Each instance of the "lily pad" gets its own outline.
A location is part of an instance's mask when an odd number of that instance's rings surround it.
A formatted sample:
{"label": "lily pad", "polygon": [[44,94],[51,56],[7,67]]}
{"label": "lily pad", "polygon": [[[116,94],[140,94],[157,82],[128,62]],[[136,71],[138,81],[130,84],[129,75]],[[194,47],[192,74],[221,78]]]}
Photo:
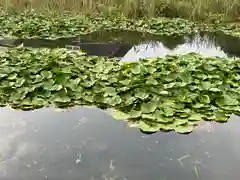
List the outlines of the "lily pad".
{"label": "lily pad", "polygon": [[183,125],[181,126],[176,126],[175,130],[177,133],[184,134],[191,133],[193,130],[193,126],[189,125]]}
{"label": "lily pad", "polygon": [[152,126],[145,123],[146,122],[141,121],[137,123],[132,123],[131,122],[130,127],[135,127],[140,129],[144,132],[156,132],[160,130],[160,128],[157,124]]}
{"label": "lily pad", "polygon": [[153,101],[151,102],[143,103],[141,106],[141,111],[144,113],[150,113],[155,111],[157,107],[157,103]]}
{"label": "lily pad", "polygon": [[112,117],[117,120],[127,120],[130,116],[127,114],[118,110],[112,108],[107,110]]}

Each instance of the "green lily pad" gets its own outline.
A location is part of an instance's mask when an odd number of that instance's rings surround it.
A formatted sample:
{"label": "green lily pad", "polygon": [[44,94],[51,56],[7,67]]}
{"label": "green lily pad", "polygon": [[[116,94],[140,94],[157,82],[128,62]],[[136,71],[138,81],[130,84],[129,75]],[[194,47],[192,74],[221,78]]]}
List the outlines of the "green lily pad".
{"label": "green lily pad", "polygon": [[140,74],[141,70],[141,66],[139,64],[135,64],[131,67],[133,68],[131,69],[133,74]]}
{"label": "green lily pad", "polygon": [[203,119],[203,116],[201,114],[197,113],[191,113],[189,117],[188,116],[188,120],[193,121],[199,121]]}
{"label": "green lily pad", "polygon": [[105,100],[106,103],[112,106],[115,106],[121,103],[122,101],[120,96],[117,95],[113,97],[107,97]]}
{"label": "green lily pad", "polygon": [[104,91],[104,96],[115,96],[117,93],[115,88],[111,87],[106,87],[102,90]]}
{"label": "green lily pad", "polygon": [[140,111],[132,110],[129,115],[130,115],[131,118],[137,118],[141,117],[142,112]]}
{"label": "green lily pad", "polygon": [[115,119],[118,120],[127,120],[130,116],[127,114],[118,110],[111,108],[112,109],[108,109],[109,114]]}
{"label": "green lily pad", "polygon": [[184,134],[191,133],[193,130],[193,126],[189,125],[183,125],[181,126],[176,126],[175,130],[177,133]]}
{"label": "green lily pad", "polygon": [[56,103],[57,102],[62,103],[67,103],[71,101],[71,98],[70,98],[66,96],[58,96],[54,99]]}
{"label": "green lily pad", "polygon": [[143,91],[139,91],[134,94],[135,96],[136,97],[143,100],[148,98],[149,97],[149,93]]}
{"label": "green lily pad", "polygon": [[160,128],[157,124],[152,126],[145,123],[146,122],[141,121],[137,123],[132,124],[134,123],[130,124],[130,127],[135,127],[140,129],[144,132],[156,132],[160,130]]}
{"label": "green lily pad", "polygon": [[157,107],[157,103],[153,101],[151,102],[143,103],[141,106],[141,111],[144,113],[150,113],[155,111]]}
{"label": "green lily pad", "polygon": [[158,83],[158,81],[153,78],[151,78],[147,80],[146,83],[148,85],[157,85]]}
{"label": "green lily pad", "polygon": [[228,118],[229,120],[229,115],[223,112],[219,111],[217,111],[215,115],[216,117],[215,121],[220,122],[227,122]]}
{"label": "green lily pad", "polygon": [[51,71],[41,71],[41,75],[45,78],[47,79],[52,78],[53,75]]}

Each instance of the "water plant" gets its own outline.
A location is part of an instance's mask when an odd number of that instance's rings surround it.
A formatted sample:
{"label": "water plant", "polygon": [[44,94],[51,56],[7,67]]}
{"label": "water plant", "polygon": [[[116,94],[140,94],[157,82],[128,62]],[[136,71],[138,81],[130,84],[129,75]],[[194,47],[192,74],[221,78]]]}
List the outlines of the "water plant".
{"label": "water plant", "polygon": [[235,36],[240,36],[240,24],[228,24],[220,23],[208,24],[194,23],[194,22],[178,18],[169,19],[169,18],[132,19],[120,16],[120,17],[97,16],[77,15],[72,15],[68,13],[57,14],[53,13],[39,13],[35,11],[25,11],[21,13],[11,13],[0,11],[0,35],[4,37],[8,36],[18,38],[40,38],[51,39],[67,37],[75,37],[97,31],[114,29],[121,30],[136,31],[156,35],[177,36],[196,33],[202,31],[221,32]]}
{"label": "water plant", "polygon": [[185,18],[193,20],[221,20],[219,19],[228,20],[236,20],[239,16],[239,4],[238,0],[227,1],[225,0],[180,0],[182,1],[176,0],[60,0],[62,1],[56,0],[41,1],[37,0],[6,0],[0,2],[0,7],[6,11],[13,10],[21,11],[27,9],[35,9],[39,11],[54,11],[62,13],[64,11],[71,11],[72,14],[83,12],[88,14],[93,13],[115,16],[119,16],[123,15],[127,17],[135,18],[146,17],[157,17],[161,16],[174,17],[178,17]]}
{"label": "water plant", "polygon": [[163,58],[148,59],[144,59],[138,62],[123,63],[119,62],[115,59],[102,57],[87,57],[78,52],[64,49],[40,49],[14,48],[0,54],[0,61],[1,65],[0,70],[0,102],[2,106],[9,105],[14,108],[29,109],[51,106],[66,107],[78,105],[82,106],[89,105],[111,110],[116,118],[127,119],[133,126],[149,132],[164,131],[175,131],[181,133],[187,133],[192,131],[194,127],[204,120],[211,120],[219,122],[226,122],[229,118],[231,114],[239,114],[240,110],[240,61],[236,59],[212,58],[205,58],[197,54],[189,54],[178,56],[167,56]]}

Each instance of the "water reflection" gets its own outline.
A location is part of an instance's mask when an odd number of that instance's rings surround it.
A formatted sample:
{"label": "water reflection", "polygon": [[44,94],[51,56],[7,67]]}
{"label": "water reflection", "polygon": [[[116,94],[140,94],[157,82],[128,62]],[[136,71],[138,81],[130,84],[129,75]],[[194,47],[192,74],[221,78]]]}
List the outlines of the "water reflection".
{"label": "water reflection", "polygon": [[60,180],[67,179],[111,180],[109,179],[130,180],[162,179],[169,180],[190,180],[199,179],[224,180],[226,179],[237,180],[240,173],[238,169],[240,162],[240,145],[237,140],[240,134],[238,127],[239,119],[235,116],[226,124],[219,124],[209,123],[195,129],[193,133],[189,135],[181,135],[174,133],[158,133],[151,135],[147,135],[141,134],[139,130],[128,127],[126,122],[122,121],[115,121],[103,111],[98,109],[76,108],[63,111],[57,111],[54,109],[43,109],[27,112],[12,110],[3,107],[0,111],[1,118],[0,123],[0,179],[6,179],[10,180],[21,179],[28,180],[37,179],[56,179]]}
{"label": "water reflection", "polygon": [[67,48],[84,51],[87,55],[91,56],[93,55],[100,56],[117,57],[124,61],[135,61],[143,58],[162,57],[168,54],[183,54],[193,52],[199,53],[204,56],[233,57],[240,57],[240,51],[238,47],[240,46],[240,39],[238,38],[220,33],[203,33],[184,36],[155,36],[148,34],[130,31],[99,31],[91,34],[79,37],[56,39],[58,40],[32,39],[0,39],[0,46],[11,47],[16,46],[22,43],[25,47],[39,48],[43,47],[52,48]]}
{"label": "water reflection", "polygon": [[193,35],[195,36],[184,37],[184,41],[182,43],[178,44],[174,43],[174,41],[171,42],[174,44],[168,43],[169,44],[159,41],[155,41],[145,42],[138,45],[136,45],[120,60],[125,61],[136,61],[140,59],[145,58],[163,57],[167,55],[176,55],[185,54],[193,52],[201,54],[202,56],[209,57],[228,57],[229,55],[223,51],[219,45],[214,41],[210,39],[208,35]]}

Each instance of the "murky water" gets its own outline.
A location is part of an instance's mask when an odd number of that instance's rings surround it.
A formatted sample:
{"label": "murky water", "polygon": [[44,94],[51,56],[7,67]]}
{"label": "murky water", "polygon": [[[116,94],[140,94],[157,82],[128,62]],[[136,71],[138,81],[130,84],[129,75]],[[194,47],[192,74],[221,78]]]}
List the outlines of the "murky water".
{"label": "murky water", "polygon": [[162,57],[169,54],[175,55],[193,52],[199,53],[204,56],[233,57],[240,57],[240,51],[238,47],[240,46],[240,39],[219,33],[218,34],[208,33],[204,33],[186,36],[167,37],[150,35],[137,32],[121,31],[102,31],[100,32],[96,32],[85,36],[72,38],[54,40],[34,39],[29,40],[21,39],[14,40],[6,39],[0,40],[0,45],[9,47],[18,45],[22,43],[27,47],[40,48],[38,47],[59,48],[81,49],[89,55],[116,57],[119,57],[123,61],[135,61],[144,58]]}
{"label": "murky water", "polygon": [[41,109],[27,112],[12,110],[3,107],[0,111],[0,180],[40,180],[51,179],[63,180],[67,179],[72,180],[183,180],[196,180],[200,179],[205,180],[238,180],[240,175],[239,169],[240,165],[239,122],[239,118],[233,116],[229,122],[225,124],[208,123],[197,128],[189,135],[180,135],[176,133],[158,133],[151,135],[143,135],[139,130],[128,127],[126,122],[114,120],[102,110],[89,108],[75,108],[64,111],[57,111],[53,109]]}
{"label": "murky water", "polygon": [[[225,124],[207,123],[197,128],[189,135],[181,135],[174,133],[156,133],[152,135],[144,135],[139,130],[128,127],[126,122],[115,120],[103,111],[98,109],[75,108],[60,112],[50,108],[26,112],[13,110],[6,108],[0,108],[0,180],[9,180],[82,180],[199,180],[238,180],[240,175],[240,145],[239,140],[240,132],[238,127],[240,118],[233,116],[229,122]],[[48,47],[52,48],[73,46],[85,50],[89,55],[110,56],[120,57],[123,61],[134,61],[140,58],[162,56],[169,54],[179,54],[191,52],[197,52],[205,56],[240,56],[240,40],[224,35],[216,35],[204,34],[181,37],[155,37],[140,33],[118,32],[99,32],[77,39],[61,39],[57,41],[35,40],[11,40],[0,40],[0,44],[8,47],[17,45],[23,42],[25,46],[37,48],[42,47]]]}

